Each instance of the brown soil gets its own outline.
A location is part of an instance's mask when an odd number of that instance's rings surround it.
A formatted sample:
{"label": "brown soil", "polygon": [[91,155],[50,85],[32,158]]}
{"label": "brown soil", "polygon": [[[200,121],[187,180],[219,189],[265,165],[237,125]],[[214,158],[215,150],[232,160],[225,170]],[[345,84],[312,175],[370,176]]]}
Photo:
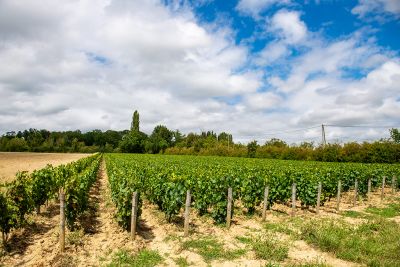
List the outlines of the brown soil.
{"label": "brown soil", "polygon": [[[63,255],[59,253],[58,239],[59,207],[57,203],[50,204],[40,216],[32,216],[35,223],[25,229],[15,233],[9,242],[13,251],[0,260],[6,266],[103,266],[110,262],[114,254],[122,248],[134,254],[144,248],[157,251],[164,259],[160,266],[177,266],[175,261],[179,258],[186,258],[191,266],[210,266],[200,255],[194,252],[182,249],[182,242],[207,236],[211,236],[223,243],[226,249],[247,249],[246,253],[238,259],[212,261],[211,266],[264,266],[269,261],[257,259],[252,251],[235,238],[239,236],[256,236],[265,232],[261,218],[261,212],[258,208],[254,216],[248,217],[243,212],[235,209],[235,216],[229,230],[222,226],[215,226],[210,218],[198,216],[196,211],[191,211],[190,237],[183,237],[183,221],[181,217],[177,217],[172,223],[167,223],[163,214],[155,206],[144,201],[136,239],[132,240],[128,232],[121,230],[114,218],[115,208],[111,201],[104,161],[99,172],[99,179],[91,191],[90,198],[91,209],[82,221],[84,234],[74,239],[76,244],[72,244],[70,240],[71,234],[67,232],[66,250]],[[279,234],[279,238],[290,246],[288,259],[284,260],[283,265],[316,261],[335,266],[359,266],[359,264],[353,263],[338,259],[332,254],[323,252],[301,240],[294,240],[289,235]],[[385,201],[380,201],[380,192],[374,192],[370,201],[360,201],[356,207],[352,207],[351,197],[353,192],[343,194],[341,210],[361,210],[370,205],[381,206],[393,197],[387,188]],[[336,206],[334,199],[321,208],[319,216],[311,210],[296,208],[296,216],[307,219],[314,216],[325,217],[344,218],[334,210]],[[267,212],[267,221],[277,223],[287,221],[291,208],[282,204],[273,206],[273,209]]]}
{"label": "brown soil", "polygon": [[0,183],[10,181],[15,178],[15,174],[19,171],[28,171],[30,172],[34,170],[43,168],[48,164],[55,166],[68,163],[79,159],[87,156],[90,154],[83,154],[61,153],[38,153],[16,152],[0,152]]}

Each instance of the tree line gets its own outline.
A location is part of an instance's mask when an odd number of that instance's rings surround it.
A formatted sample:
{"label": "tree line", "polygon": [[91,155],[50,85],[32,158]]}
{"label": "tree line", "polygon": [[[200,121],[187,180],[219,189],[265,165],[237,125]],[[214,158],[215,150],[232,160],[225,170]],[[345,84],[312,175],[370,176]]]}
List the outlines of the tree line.
{"label": "tree line", "polygon": [[255,140],[247,144],[235,143],[230,133],[223,132],[218,134],[212,131],[197,133],[182,134],[179,130],[169,130],[165,125],[157,125],[149,135],[140,130],[140,123],[139,114],[136,110],[133,115],[130,130],[119,131],[109,130],[105,131],[95,130],[84,133],[78,130],[62,132],[32,129],[16,132],[8,132],[0,138],[0,151],[62,152],[79,152],[83,153],[104,152],[142,153],[192,155],[208,155],[241,157],[264,158],[291,160],[308,160],[338,162],[392,163],[400,163],[400,133],[398,129],[390,129],[390,139],[382,139],[378,141],[361,143],[353,142],[342,144],[336,143],[316,146],[312,143],[304,142],[300,144],[288,144],[282,140],[273,138],[260,145]]}

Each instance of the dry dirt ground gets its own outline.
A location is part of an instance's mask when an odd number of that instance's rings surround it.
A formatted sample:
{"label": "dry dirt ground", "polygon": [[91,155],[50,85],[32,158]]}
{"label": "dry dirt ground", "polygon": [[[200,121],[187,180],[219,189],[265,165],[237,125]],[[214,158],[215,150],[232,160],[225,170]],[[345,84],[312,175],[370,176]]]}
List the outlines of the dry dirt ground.
{"label": "dry dirt ground", "polygon": [[[225,249],[230,250],[247,248],[237,240],[237,236],[254,236],[266,231],[260,217],[260,210],[257,210],[256,215],[249,217],[239,211],[235,211],[235,216],[230,230],[220,226],[213,225],[211,219],[197,216],[196,212],[191,211],[190,237],[183,237],[183,223],[179,218],[172,223],[167,223],[162,213],[149,203],[144,202],[136,240],[132,240],[128,232],[121,230],[114,219],[115,209],[110,199],[110,195],[104,161],[101,166],[97,183],[92,189],[90,201],[91,209],[82,221],[83,231],[76,233],[66,233],[66,250],[64,254],[59,253],[58,239],[59,207],[56,201],[51,202],[41,215],[33,215],[31,225],[25,229],[14,233],[10,241],[11,252],[0,258],[0,265],[9,266],[105,266],[110,263],[115,253],[123,249],[134,254],[144,248],[157,251],[164,259],[160,266],[177,266],[177,260],[183,258],[192,266],[265,266],[269,261],[257,259],[252,251],[248,250],[240,257],[236,259],[218,260],[207,262],[197,253],[182,248],[182,243],[188,240],[201,238],[205,236],[212,237],[223,243]],[[333,266],[360,266],[359,264],[348,262],[337,258],[332,254],[323,252],[301,240],[294,240],[284,234],[279,234],[279,239],[290,244],[288,256],[281,264],[286,265],[318,261]],[[380,199],[380,192],[374,192],[370,203],[360,202],[356,207],[352,207],[352,192],[343,195],[342,210],[361,210],[372,203],[376,206],[385,204]],[[332,208],[336,204],[332,201],[322,208],[319,216],[309,210],[303,210],[298,207],[296,211],[296,217],[303,218],[316,217],[342,217]],[[290,208],[284,205],[274,205],[272,211],[268,211],[267,221],[276,223],[288,221]]]}
{"label": "dry dirt ground", "polygon": [[9,181],[15,178],[15,174],[19,171],[28,171],[30,172],[34,170],[43,168],[48,164],[55,166],[68,163],[79,159],[87,156],[90,154],[66,153],[40,153],[18,152],[0,152],[0,183]]}

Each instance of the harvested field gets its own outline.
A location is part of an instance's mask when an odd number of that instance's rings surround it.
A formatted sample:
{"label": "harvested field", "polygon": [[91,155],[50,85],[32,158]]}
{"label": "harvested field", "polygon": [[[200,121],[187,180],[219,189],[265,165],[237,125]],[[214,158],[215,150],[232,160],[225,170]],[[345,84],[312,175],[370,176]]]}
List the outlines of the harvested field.
{"label": "harvested field", "polygon": [[68,153],[40,153],[18,152],[0,152],[0,183],[11,181],[15,176],[18,171],[28,171],[30,172],[34,170],[43,168],[48,164],[55,166],[68,163],[79,159],[87,156],[90,154]]}

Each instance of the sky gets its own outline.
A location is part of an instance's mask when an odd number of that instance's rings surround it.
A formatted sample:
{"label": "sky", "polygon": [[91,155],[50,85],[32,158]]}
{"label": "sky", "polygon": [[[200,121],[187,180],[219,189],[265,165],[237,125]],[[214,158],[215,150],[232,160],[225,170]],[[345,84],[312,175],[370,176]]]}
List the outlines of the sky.
{"label": "sky", "polygon": [[130,128],[133,110],[139,110],[141,130],[149,134],[156,125],[162,124],[173,130],[178,129],[184,133],[212,130],[218,133],[225,131],[233,134],[233,139],[244,143],[254,139],[262,143],[273,137],[282,139],[289,143],[305,141],[319,143],[321,139],[321,124],[333,126],[325,126],[327,142],[368,141],[389,137],[388,127],[400,127],[400,0],[241,0],[237,1],[221,0],[161,0],[73,0],[69,1],[53,0],[0,0],[0,134],[31,128],[54,130],[122,130]]}

